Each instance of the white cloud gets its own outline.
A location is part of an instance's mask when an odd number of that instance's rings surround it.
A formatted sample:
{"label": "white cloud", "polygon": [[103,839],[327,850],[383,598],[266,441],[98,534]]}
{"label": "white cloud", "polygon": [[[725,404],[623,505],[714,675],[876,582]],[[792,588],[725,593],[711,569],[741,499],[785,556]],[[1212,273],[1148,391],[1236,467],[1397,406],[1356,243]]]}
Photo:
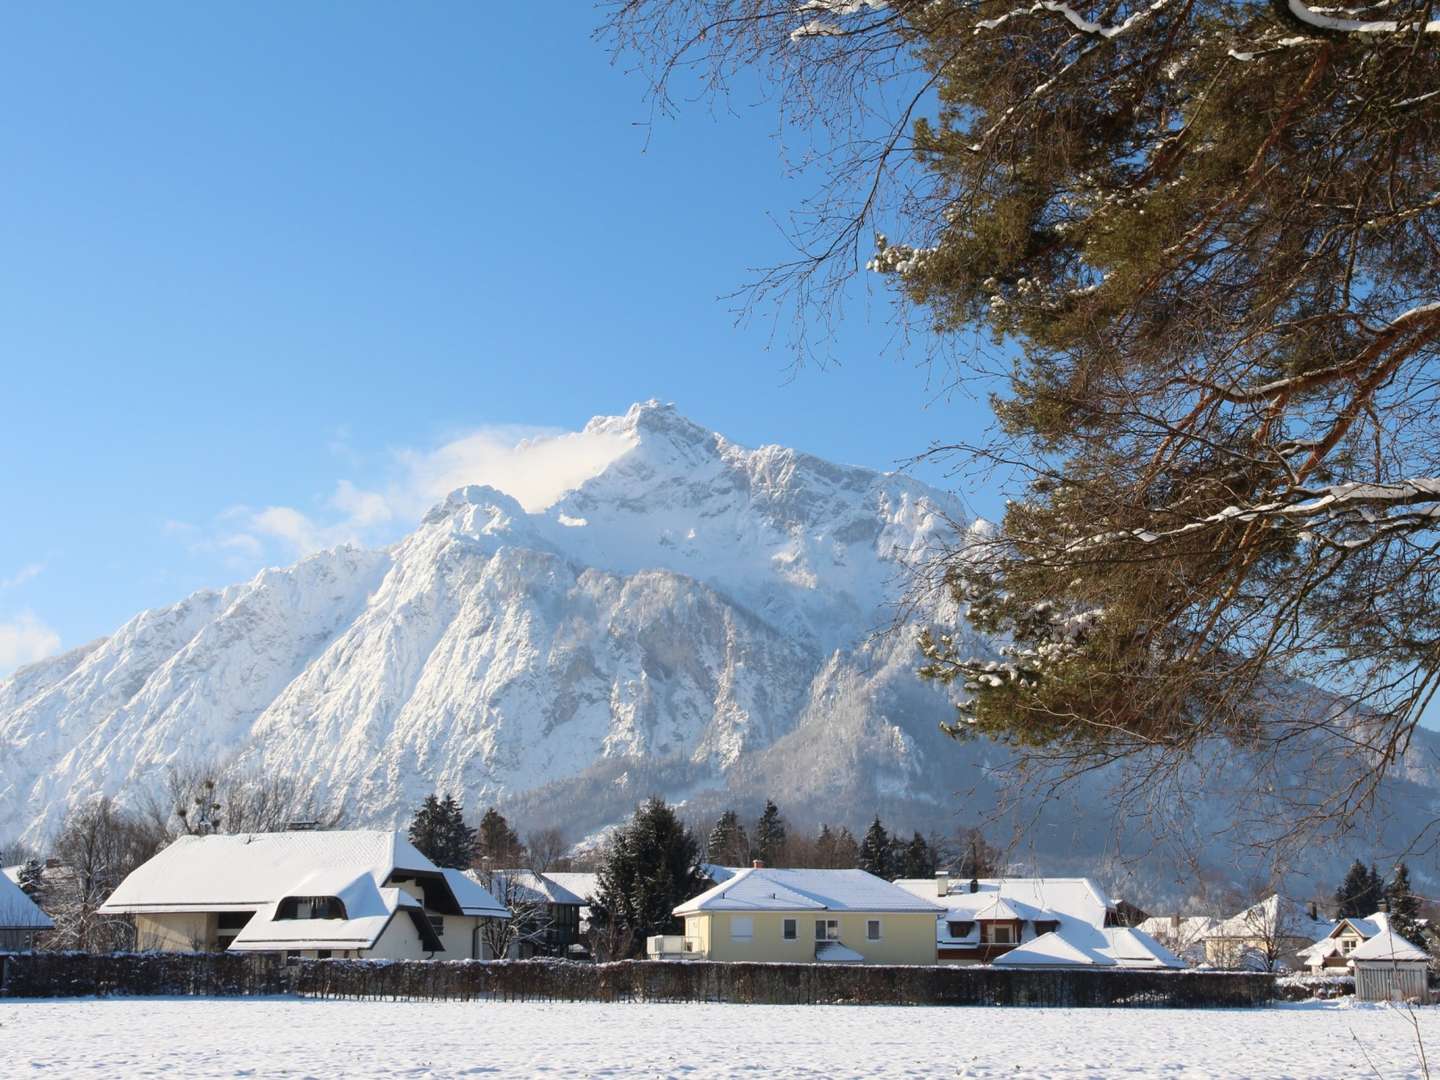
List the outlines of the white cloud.
{"label": "white cloud", "polygon": [[45,565],[42,561],[24,565],[12,576],[0,579],[0,589],[6,589],[18,587],[41,574],[45,570]]}
{"label": "white cloud", "polygon": [[291,506],[233,507],[221,516],[222,535],[203,546],[225,549],[233,555],[258,557],[273,543],[284,556],[293,557],[345,543],[372,544],[385,543],[419,522],[425,511],[454,490],[469,484],[489,485],[512,496],[529,512],[541,510],[600,471],[634,444],[630,436],[596,432],[563,432],[514,426],[498,426],[476,430],[428,450],[404,449],[391,452],[377,482],[367,486],[342,478],[321,509],[310,513]]}
{"label": "white cloud", "polygon": [[23,612],[8,620],[0,620],[0,678],[19,667],[40,660],[58,651],[61,643],[59,635],[30,612]]}

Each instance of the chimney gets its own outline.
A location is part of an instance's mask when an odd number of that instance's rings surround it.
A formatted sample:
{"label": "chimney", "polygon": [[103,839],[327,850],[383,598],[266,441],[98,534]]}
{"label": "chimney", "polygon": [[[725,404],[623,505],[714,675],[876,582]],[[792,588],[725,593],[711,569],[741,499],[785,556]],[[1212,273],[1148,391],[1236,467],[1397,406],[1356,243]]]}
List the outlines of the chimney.
{"label": "chimney", "polygon": [[1383,898],[1379,900],[1378,911],[1384,913],[1389,913],[1389,904],[1387,899]]}
{"label": "chimney", "polygon": [[1178,912],[1171,916],[1171,926],[1173,938],[1180,938],[1182,921],[1181,915]]}
{"label": "chimney", "polygon": [[1312,900],[1309,904],[1308,911],[1308,916],[1311,921],[1318,921],[1318,907],[1316,901]]}
{"label": "chimney", "polygon": [[936,889],[936,895],[942,897],[947,896],[949,892],[949,874],[945,871],[937,871],[935,875]]}
{"label": "chimney", "polygon": [[756,869],[760,869],[765,867],[764,861],[760,859],[754,859],[752,862],[752,868]]}
{"label": "chimney", "polygon": [[977,877],[972,877],[969,883],[969,892],[973,894],[979,892],[979,882]]}

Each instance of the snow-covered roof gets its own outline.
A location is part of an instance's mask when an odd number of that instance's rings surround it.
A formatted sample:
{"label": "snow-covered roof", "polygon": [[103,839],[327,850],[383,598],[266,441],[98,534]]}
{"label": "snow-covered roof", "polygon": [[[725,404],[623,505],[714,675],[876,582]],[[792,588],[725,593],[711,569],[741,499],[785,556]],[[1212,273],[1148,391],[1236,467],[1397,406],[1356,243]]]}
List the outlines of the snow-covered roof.
{"label": "snow-covered roof", "polygon": [[1330,934],[1336,927],[1335,921],[1321,918],[1311,918],[1305,905],[1273,893],[1264,900],[1237,914],[1218,923],[1206,936],[1245,940],[1263,937],[1319,939]]}
{"label": "snow-covered roof", "polygon": [[596,892],[598,875],[592,872],[567,872],[547,871],[543,876],[577,898],[582,906],[588,905]]}
{"label": "snow-covered roof", "polygon": [[400,833],[368,830],[337,830],[193,836],[182,836],[130,874],[101,909],[108,913],[142,913],[148,911],[187,911],[255,910],[288,896],[337,894],[299,892],[303,882],[349,882],[366,873],[382,886],[395,870],[437,874],[440,870]]}
{"label": "snow-covered roof", "polygon": [[[283,949],[368,949],[373,947],[396,913],[405,909],[422,912],[420,902],[400,888],[380,888],[368,874],[362,874],[338,893],[317,893],[312,895],[338,895],[345,906],[346,918],[277,918],[279,902],[266,905],[241,929],[230,946],[234,951],[269,951]],[[438,951],[440,944],[423,915],[415,923],[428,947]]]}
{"label": "snow-covered roof", "polygon": [[1213,916],[1201,915],[1188,916],[1152,916],[1139,923],[1138,929],[1153,937],[1173,938],[1179,944],[1186,946],[1197,942],[1215,930],[1221,920]]}
{"label": "snow-covered roof", "polygon": [[978,879],[972,893],[969,879],[951,878],[944,896],[940,895],[936,879],[900,879],[895,885],[946,910],[945,919],[952,921],[971,921],[981,919],[1067,919],[1103,928],[1109,904],[1106,894],[1091,878],[1014,877]]}
{"label": "snow-covered roof", "polygon": [[1359,945],[1350,955],[1352,960],[1397,961],[1429,961],[1429,955],[1414,943],[1387,928]]}
{"label": "snow-covered roof", "polygon": [[838,941],[826,941],[815,944],[815,958],[817,962],[844,963],[855,963],[864,961],[863,955],[849,948]]}
{"label": "snow-covered roof", "polygon": [[1184,968],[1184,961],[1143,932],[1133,928],[1101,928],[1073,925],[1067,930],[1046,933],[1005,953],[992,962],[996,967],[1069,967]]}
{"label": "snow-covered roof", "polygon": [[835,911],[936,913],[935,905],[860,869],[794,869],[753,867],[737,870],[733,876],[675,908],[673,913],[680,915],[711,911]]}
{"label": "snow-covered roof", "polygon": [[508,869],[494,872],[498,877],[508,882],[508,887],[527,895],[528,899],[563,905],[585,905],[588,901],[588,892],[577,894],[558,879],[564,877],[589,879],[589,889],[593,890],[595,874],[573,874],[569,875],[539,874],[523,869]]}
{"label": "snow-covered roof", "polygon": [[463,871],[452,868],[443,868],[442,872],[454,897],[465,915],[498,918],[509,918],[510,914],[507,908],[494,897],[483,885]]}
{"label": "snow-covered roof", "polygon": [[29,930],[50,929],[54,924],[52,919],[42,911],[20,887],[6,875],[0,878],[0,929],[25,929]]}

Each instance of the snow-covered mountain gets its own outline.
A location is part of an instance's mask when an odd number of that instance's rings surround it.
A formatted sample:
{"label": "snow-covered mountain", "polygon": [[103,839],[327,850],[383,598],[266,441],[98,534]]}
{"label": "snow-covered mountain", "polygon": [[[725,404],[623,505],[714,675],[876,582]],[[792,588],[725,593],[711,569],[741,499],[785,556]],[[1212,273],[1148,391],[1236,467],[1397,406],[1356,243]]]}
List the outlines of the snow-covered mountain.
{"label": "snow-covered mountain", "polygon": [[[452,791],[473,809],[497,801],[524,825],[564,824],[572,837],[616,821],[652,791],[701,811],[773,797],[795,818],[861,825],[878,811],[896,825],[942,831],[979,819],[996,803],[995,747],[951,742],[937,727],[952,714],[944,692],[916,680],[913,636],[873,633],[889,624],[909,567],[963,538],[967,525],[955,500],[908,477],[830,463],[781,446],[746,449],[685,419],[671,407],[649,401],[586,428],[620,450],[595,476],[536,513],[492,487],[462,487],[432,509],[414,532],[385,551],[338,548],[135,617],[111,636],[19,671],[0,684],[0,835],[41,840],[71,805],[102,792],[133,800],[157,789],[170,765],[201,761],[289,777],[357,824],[398,825],[430,790]],[[1067,801],[1034,807],[1029,848],[1053,874],[1125,857],[1097,787],[1079,788]],[[1438,788],[1433,768],[1404,782],[1426,799]],[[951,621],[954,615],[938,597],[925,615]]]}

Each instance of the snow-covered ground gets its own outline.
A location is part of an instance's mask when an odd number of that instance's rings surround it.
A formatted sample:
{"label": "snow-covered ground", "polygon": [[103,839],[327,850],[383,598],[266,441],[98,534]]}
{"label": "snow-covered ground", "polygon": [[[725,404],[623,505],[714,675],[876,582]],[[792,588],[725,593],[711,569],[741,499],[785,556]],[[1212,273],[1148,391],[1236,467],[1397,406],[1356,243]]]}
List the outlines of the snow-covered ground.
{"label": "snow-covered ground", "polygon": [[[1414,1029],[1406,1012],[1383,1007],[1332,1004],[1247,1011],[1109,1010],[767,1006],[341,1002],[281,999],[88,999],[0,1002],[0,1071],[11,1077],[476,1077],[754,1077],[1260,1078],[1421,1077]],[[1440,1008],[1417,1012],[1426,1047],[1440,1062]]]}

